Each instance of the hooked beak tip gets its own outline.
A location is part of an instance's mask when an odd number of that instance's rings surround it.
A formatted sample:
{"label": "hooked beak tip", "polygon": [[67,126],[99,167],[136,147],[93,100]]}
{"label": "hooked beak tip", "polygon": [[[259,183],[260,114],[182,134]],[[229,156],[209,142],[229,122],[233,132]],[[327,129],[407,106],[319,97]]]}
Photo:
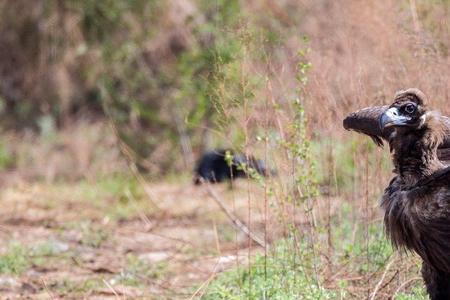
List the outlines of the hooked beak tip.
{"label": "hooked beak tip", "polygon": [[381,116],[379,122],[381,131],[389,127],[398,126],[406,126],[409,119],[407,117],[400,115],[398,109],[394,107],[393,107],[384,112]]}
{"label": "hooked beak tip", "polygon": [[393,120],[385,113],[383,113],[380,118],[379,125],[382,132],[384,131],[384,129],[389,127],[393,125]]}

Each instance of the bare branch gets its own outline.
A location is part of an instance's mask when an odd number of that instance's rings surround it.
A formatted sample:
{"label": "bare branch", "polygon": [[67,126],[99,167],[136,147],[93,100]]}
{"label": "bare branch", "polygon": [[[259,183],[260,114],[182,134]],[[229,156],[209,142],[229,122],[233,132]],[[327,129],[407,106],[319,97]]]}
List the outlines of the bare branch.
{"label": "bare branch", "polygon": [[232,213],[232,212],[219,197],[211,187],[208,183],[205,185],[209,195],[220,207],[225,213],[230,220],[231,220],[234,226],[245,234],[256,243],[262,247],[265,248],[266,246],[264,241],[259,237],[252,232],[250,230],[239,218]]}

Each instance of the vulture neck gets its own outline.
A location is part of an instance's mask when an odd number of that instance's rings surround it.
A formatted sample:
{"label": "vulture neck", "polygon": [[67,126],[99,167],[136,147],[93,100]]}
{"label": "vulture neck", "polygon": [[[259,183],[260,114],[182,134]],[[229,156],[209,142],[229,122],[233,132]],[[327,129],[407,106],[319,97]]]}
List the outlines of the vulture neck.
{"label": "vulture neck", "polygon": [[391,151],[393,151],[393,159],[395,167],[395,171],[403,180],[404,184],[410,186],[414,185],[421,179],[429,176],[444,166],[438,158],[437,149],[443,138],[444,132],[440,123],[431,122],[424,125],[421,129],[411,130],[400,128],[395,130],[391,139]]}

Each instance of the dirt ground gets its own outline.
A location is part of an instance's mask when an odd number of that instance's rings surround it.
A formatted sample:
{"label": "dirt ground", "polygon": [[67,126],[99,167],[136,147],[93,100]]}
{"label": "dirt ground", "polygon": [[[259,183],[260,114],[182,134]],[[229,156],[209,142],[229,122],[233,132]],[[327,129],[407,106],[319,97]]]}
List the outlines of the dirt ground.
{"label": "dirt ground", "polygon": [[[233,228],[230,221],[210,197],[204,187],[193,186],[189,181],[182,183],[154,183],[146,185],[144,190],[122,179],[105,179],[100,182],[54,183],[29,183],[18,180],[3,180],[0,195],[2,206],[0,216],[0,299],[137,299],[186,299],[199,297],[204,292],[203,287],[219,272],[235,264],[244,263],[251,252],[258,251],[258,246],[252,246],[249,251],[247,237]],[[225,184],[214,186],[215,190],[237,214],[245,218],[248,205],[248,186],[243,180],[232,190]],[[261,233],[261,206],[252,208],[252,225],[257,233]]]}

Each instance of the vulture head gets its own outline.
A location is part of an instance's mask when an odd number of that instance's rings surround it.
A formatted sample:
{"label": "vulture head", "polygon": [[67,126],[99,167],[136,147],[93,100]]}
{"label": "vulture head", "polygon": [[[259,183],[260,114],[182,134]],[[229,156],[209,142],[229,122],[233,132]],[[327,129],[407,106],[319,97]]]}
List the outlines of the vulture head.
{"label": "vulture head", "polygon": [[381,132],[384,132],[386,128],[394,127],[398,131],[413,131],[419,129],[425,125],[427,114],[427,110],[425,105],[426,101],[425,96],[420,90],[414,88],[399,92],[395,95],[394,102],[389,107],[381,116],[379,120]]}
{"label": "vulture head", "polygon": [[385,112],[381,114],[379,121],[380,130],[383,132],[390,130],[389,140],[391,147],[391,151],[400,146],[408,146],[408,150],[412,150],[418,142],[425,148],[420,151],[427,151],[436,150],[443,142],[446,137],[446,132],[447,128],[446,124],[442,121],[441,116],[438,112],[429,110],[426,105],[426,97],[420,90],[414,88],[403,91],[397,92],[393,102]]}
{"label": "vulture head", "polygon": [[388,138],[391,150],[396,172],[413,182],[431,174],[442,166],[438,156],[437,149],[442,143],[445,137],[446,126],[441,120],[440,113],[427,109],[425,96],[419,89],[409,89],[407,90],[398,92],[395,96],[393,102],[385,112],[381,114],[379,121],[380,130],[383,132],[389,129],[391,133]]}
{"label": "vulture head", "polygon": [[[350,114],[344,119],[343,124],[344,128],[348,130],[352,130],[366,135],[372,138],[377,145],[381,146],[385,140],[389,143],[392,151],[392,142],[394,137],[414,132],[419,133],[427,129],[433,128],[436,133],[429,138],[434,138],[434,144],[438,142],[438,156],[440,160],[450,163],[450,118],[429,110],[427,106],[427,99],[423,92],[416,88],[409,89],[400,91],[395,94],[392,105],[375,106],[364,108]],[[443,131],[443,135],[439,134]]]}

